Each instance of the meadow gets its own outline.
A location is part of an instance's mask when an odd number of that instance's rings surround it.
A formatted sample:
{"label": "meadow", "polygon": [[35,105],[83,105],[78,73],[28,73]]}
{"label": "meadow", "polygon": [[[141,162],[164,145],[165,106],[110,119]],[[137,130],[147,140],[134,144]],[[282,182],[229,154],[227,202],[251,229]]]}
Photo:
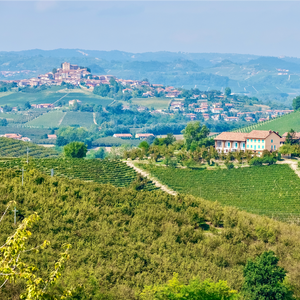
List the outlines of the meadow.
{"label": "meadow", "polygon": [[[134,104],[140,106],[144,106],[149,108],[150,110],[151,108],[158,109],[167,109],[171,99],[167,98],[160,98],[154,97],[152,98],[132,98],[131,100],[133,105]],[[126,104],[126,102],[123,103]]]}
{"label": "meadow", "polygon": [[113,102],[113,99],[101,97],[96,95],[89,91],[81,89],[72,89],[68,90],[63,87],[59,86],[55,86],[36,92],[19,92],[5,93],[0,93],[0,105],[5,105],[16,106],[18,105],[22,107],[24,106],[25,102],[29,101],[31,105],[32,104],[49,103],[54,103],[61,99],[67,102],[74,99],[78,99],[84,103],[94,103],[98,105],[106,106]]}
{"label": "meadow", "polygon": [[60,111],[51,111],[46,113],[30,121],[23,125],[26,127],[31,127],[49,128],[58,127],[61,120],[64,118],[65,114],[64,112]]}
{"label": "meadow", "polygon": [[139,164],[140,167],[145,168],[155,177],[174,190],[180,193],[194,195],[212,201],[217,201],[223,205],[236,207],[251,213],[268,216],[277,219],[290,222],[294,221],[299,222],[300,218],[300,179],[288,165],[276,165],[256,167],[246,167],[235,169],[206,170],[200,169],[185,169],[161,167]]}

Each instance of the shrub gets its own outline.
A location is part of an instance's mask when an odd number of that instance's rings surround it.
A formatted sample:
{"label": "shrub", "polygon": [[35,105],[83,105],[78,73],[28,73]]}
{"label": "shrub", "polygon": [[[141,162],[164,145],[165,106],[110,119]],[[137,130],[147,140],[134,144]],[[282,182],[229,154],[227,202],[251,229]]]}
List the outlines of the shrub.
{"label": "shrub", "polygon": [[234,168],[234,164],[230,162],[225,162],[225,164],[228,170],[229,169],[233,169]]}
{"label": "shrub", "polygon": [[87,146],[82,142],[72,142],[70,143],[64,147],[64,153],[66,157],[73,158],[82,158],[86,156],[87,150]]}
{"label": "shrub", "polygon": [[263,159],[259,157],[254,157],[250,160],[249,164],[253,166],[261,166],[263,162]]}

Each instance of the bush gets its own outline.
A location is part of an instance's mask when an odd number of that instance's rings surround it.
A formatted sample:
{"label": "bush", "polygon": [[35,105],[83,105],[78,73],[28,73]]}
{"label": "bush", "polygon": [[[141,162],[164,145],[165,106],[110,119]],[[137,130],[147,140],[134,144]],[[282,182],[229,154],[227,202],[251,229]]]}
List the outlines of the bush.
{"label": "bush", "polygon": [[254,157],[250,160],[249,164],[253,166],[261,166],[263,162],[263,159],[259,157]]}
{"label": "bush", "polygon": [[225,167],[226,165],[227,169],[233,169],[234,168],[234,164],[230,162],[225,162]]}
{"label": "bush", "polygon": [[64,147],[64,153],[66,157],[73,158],[82,158],[86,156],[87,150],[87,146],[82,142],[72,142],[70,143]]}

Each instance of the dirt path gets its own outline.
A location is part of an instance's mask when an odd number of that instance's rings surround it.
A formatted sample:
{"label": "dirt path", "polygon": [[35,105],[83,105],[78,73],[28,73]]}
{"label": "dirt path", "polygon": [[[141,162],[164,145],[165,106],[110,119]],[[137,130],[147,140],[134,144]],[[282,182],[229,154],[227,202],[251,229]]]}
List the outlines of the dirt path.
{"label": "dirt path", "polygon": [[58,124],[58,126],[60,126],[63,120],[67,113],[68,112],[65,112],[60,120]]}
{"label": "dirt path", "polygon": [[52,103],[53,105],[60,100],[67,96],[70,92],[69,92],[54,102]]}
{"label": "dirt path", "polygon": [[93,121],[95,125],[98,125],[96,121],[96,114],[97,113],[93,112]]}
{"label": "dirt path", "polygon": [[158,187],[162,190],[172,195],[177,195],[177,192],[174,191],[167,186],[162,184],[158,180],[153,177],[147,172],[146,171],[139,168],[135,166],[133,162],[129,161],[126,161],[126,164],[130,167],[132,168],[138,173],[144,177],[148,178],[150,180]]}
{"label": "dirt path", "polygon": [[277,161],[277,164],[288,164],[295,172],[298,176],[299,178],[300,176],[300,169],[298,169],[298,160],[294,159],[285,159],[282,161]]}

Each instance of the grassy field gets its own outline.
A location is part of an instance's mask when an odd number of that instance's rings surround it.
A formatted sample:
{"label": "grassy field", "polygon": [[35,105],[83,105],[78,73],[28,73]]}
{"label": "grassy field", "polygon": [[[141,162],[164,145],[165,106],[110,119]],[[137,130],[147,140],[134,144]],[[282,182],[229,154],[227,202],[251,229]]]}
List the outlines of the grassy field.
{"label": "grassy field", "polygon": [[80,126],[88,128],[92,125],[94,124],[93,119],[93,113],[91,112],[74,112],[70,111],[72,112],[67,112],[61,124],[61,126],[79,125]]}
{"label": "grassy field", "polygon": [[275,165],[269,166],[233,169],[229,170],[225,169],[219,170],[207,170],[177,169],[162,167],[158,167],[140,164],[140,166],[146,168],[163,183],[180,193],[191,194],[195,196],[199,196],[205,199],[219,202],[223,205],[234,206],[249,212],[276,218],[284,221],[299,219],[300,215],[300,179],[288,165]]}
{"label": "grassy field", "polygon": [[96,95],[89,91],[80,89],[68,90],[64,88],[60,87],[51,87],[51,88],[41,91],[34,93],[15,92],[11,93],[0,93],[0,105],[23,106],[26,101],[28,101],[32,104],[47,103],[53,103],[64,97],[62,100],[68,101],[70,100],[77,99],[85,103],[93,103],[105,106],[110,104],[114,99],[99,97],[101,96]]}
{"label": "grassy field", "polygon": [[61,111],[51,111],[47,113],[46,113],[31,121],[26,123],[25,126],[28,127],[42,127],[47,128],[58,127],[59,125],[60,120],[64,117],[65,113]]}
{"label": "grassy field", "polygon": [[167,109],[170,101],[170,99],[166,98],[159,98],[153,97],[155,98],[132,98],[131,101],[133,102],[131,103],[136,105],[148,107],[150,110],[151,108],[158,109]]}
{"label": "grassy field", "polygon": [[236,131],[249,132],[253,130],[271,130],[278,131],[280,135],[291,130],[289,129],[293,129],[298,132],[300,131],[300,112],[298,111],[291,113],[283,116],[266,122],[260,123],[255,124],[246,128],[238,129],[234,131]]}

